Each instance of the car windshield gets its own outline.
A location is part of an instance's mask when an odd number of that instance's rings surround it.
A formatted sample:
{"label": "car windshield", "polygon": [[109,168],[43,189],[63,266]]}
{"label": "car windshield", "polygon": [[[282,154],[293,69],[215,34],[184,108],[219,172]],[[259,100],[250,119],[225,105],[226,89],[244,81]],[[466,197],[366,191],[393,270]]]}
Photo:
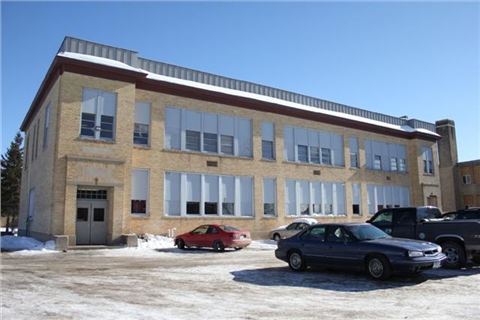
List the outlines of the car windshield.
{"label": "car windshield", "polygon": [[223,231],[228,232],[233,232],[240,231],[240,230],[232,226],[226,225],[222,225],[220,226],[219,226]]}
{"label": "car windshield", "polygon": [[372,225],[368,224],[364,225],[354,225],[346,226],[346,227],[354,236],[356,238],[361,241],[368,240],[372,240],[384,238],[390,238],[391,236],[387,234],[380,229]]}

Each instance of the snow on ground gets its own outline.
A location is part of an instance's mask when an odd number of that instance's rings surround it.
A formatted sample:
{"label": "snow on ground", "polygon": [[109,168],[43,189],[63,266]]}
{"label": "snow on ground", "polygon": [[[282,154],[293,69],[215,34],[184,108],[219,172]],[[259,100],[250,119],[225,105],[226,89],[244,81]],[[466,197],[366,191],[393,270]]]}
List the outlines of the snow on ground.
{"label": "snow on ground", "polygon": [[[1,251],[26,251],[49,252],[55,249],[55,242],[51,240],[44,243],[30,237],[16,236],[2,236],[0,242]],[[157,235],[146,234],[141,238],[138,239],[138,248],[133,248],[117,249],[115,254],[121,254],[123,249],[129,251],[136,250],[146,252],[150,249],[175,248],[173,238]],[[261,240],[259,241],[252,241],[252,244],[248,247],[258,249],[276,249],[276,242],[272,240]]]}

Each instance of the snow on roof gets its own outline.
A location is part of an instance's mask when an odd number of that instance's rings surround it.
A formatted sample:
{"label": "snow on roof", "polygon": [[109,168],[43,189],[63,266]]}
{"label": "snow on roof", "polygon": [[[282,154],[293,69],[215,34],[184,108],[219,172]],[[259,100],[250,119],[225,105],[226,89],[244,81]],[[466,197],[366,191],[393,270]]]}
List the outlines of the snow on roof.
{"label": "snow on roof", "polygon": [[438,137],[441,137],[437,133],[421,128],[413,128],[407,125],[396,125],[362,117],[334,111],[304,105],[271,97],[253,93],[230,89],[172,77],[156,74],[139,68],[135,68],[124,63],[118,61],[105,58],[88,55],[69,52],[59,52],[58,56],[79,60],[126,70],[134,71],[146,74],[148,79],[172,83],[190,87],[214,92],[223,93],[229,95],[252,99],[296,109],[322,114],[369,124],[409,133],[413,132],[417,132]]}

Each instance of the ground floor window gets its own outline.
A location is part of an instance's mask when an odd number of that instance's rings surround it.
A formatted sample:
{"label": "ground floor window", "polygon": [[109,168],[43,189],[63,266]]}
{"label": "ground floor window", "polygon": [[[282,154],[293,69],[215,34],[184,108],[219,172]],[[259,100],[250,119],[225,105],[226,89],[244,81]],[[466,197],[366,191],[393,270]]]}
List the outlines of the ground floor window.
{"label": "ground floor window", "polygon": [[165,172],[165,215],[170,216],[240,216],[253,217],[254,213],[253,208],[253,178],[249,177],[214,175],[180,172]]}
{"label": "ground floor window", "polygon": [[345,185],[341,183],[323,182],[317,181],[295,180],[285,180],[285,207],[287,216],[309,216],[313,215],[336,216],[346,216],[345,195]]}
{"label": "ground floor window", "polygon": [[400,207],[404,207],[409,206],[409,187],[395,186],[373,185],[369,184],[367,187],[367,194],[369,213],[371,215],[384,208]]}

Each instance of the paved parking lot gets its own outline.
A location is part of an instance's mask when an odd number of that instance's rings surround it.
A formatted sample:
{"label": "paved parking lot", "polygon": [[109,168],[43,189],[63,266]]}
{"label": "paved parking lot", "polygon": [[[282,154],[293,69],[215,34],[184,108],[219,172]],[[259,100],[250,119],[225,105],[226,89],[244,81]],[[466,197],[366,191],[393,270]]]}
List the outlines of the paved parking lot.
{"label": "paved parking lot", "polygon": [[475,319],[480,313],[479,293],[480,285],[480,267],[475,266],[462,270],[434,270],[412,277],[393,278],[385,282],[373,281],[363,274],[310,269],[303,273],[295,273],[289,270],[287,264],[274,258],[273,249],[261,249],[249,248],[239,251],[216,253],[209,250],[192,250],[182,251],[175,248],[160,249],[116,249],[41,253],[37,252],[2,253],[2,319],[319,319],[323,318],[342,319]]}

